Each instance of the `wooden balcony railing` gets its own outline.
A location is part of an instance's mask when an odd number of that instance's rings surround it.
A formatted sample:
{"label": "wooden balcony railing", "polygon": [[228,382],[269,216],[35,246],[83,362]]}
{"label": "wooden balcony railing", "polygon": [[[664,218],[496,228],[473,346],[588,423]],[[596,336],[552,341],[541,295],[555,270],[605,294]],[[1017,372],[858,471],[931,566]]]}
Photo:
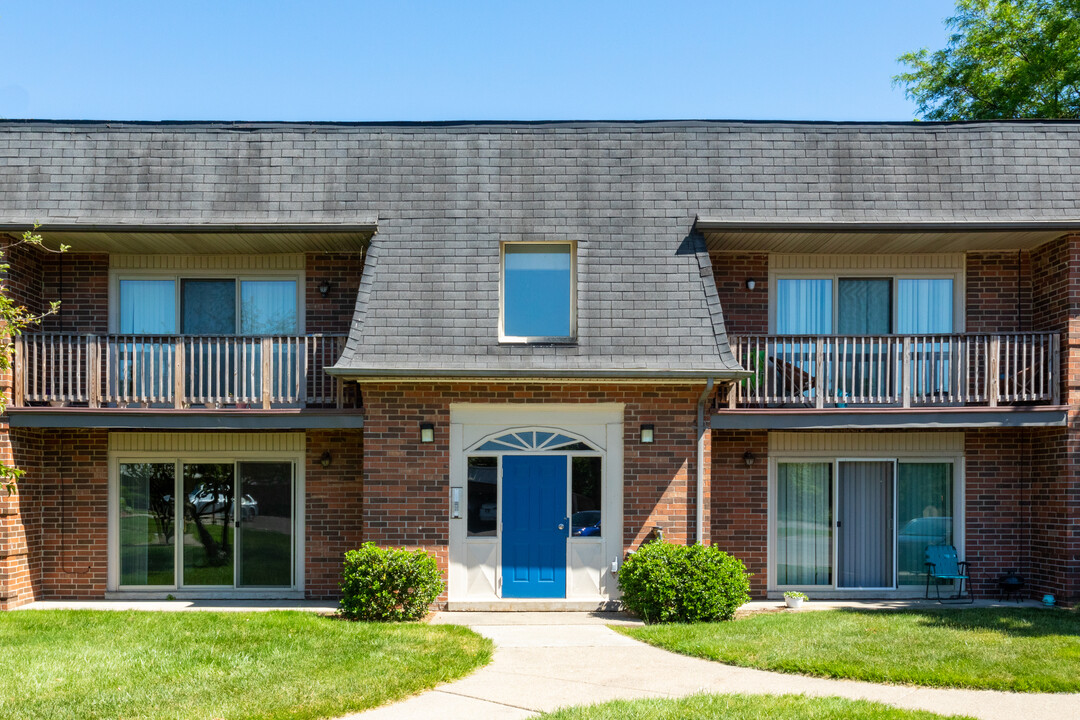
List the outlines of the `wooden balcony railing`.
{"label": "wooden balcony railing", "polygon": [[726,397],[718,398],[718,405],[733,408],[789,407],[842,408],[865,406],[925,407],[930,406],[987,406],[1037,404],[1060,405],[1060,354],[1058,333],[1035,333],[855,336],[795,336],[761,335],[735,337],[731,345],[739,364],[756,375],[734,385]]}
{"label": "wooden balcony railing", "polygon": [[33,333],[16,338],[13,407],[52,406],[191,408],[245,408],[306,407],[339,408],[343,405],[341,382],[322,370],[336,362],[346,342],[343,334],[259,337],[239,336],[184,336],[96,335]]}

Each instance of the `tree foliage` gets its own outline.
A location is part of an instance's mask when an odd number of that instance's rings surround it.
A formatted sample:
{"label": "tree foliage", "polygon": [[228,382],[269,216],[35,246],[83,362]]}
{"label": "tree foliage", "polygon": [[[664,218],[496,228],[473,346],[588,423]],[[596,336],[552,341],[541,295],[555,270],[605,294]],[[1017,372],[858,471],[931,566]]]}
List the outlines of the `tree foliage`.
{"label": "tree foliage", "polygon": [[980,119],[1051,118],[1080,118],[1080,0],[957,0],[956,15],[945,20],[946,26],[955,30],[945,48],[931,53],[927,48],[901,55],[899,60],[912,70],[894,76],[894,84],[904,86],[907,96],[917,103],[919,114],[923,119],[941,121]]}
{"label": "tree foliage", "polygon": [[[28,327],[39,323],[43,317],[57,312],[59,308],[59,301],[52,301],[45,313],[35,314],[17,302],[10,294],[6,277],[10,266],[5,257],[12,248],[22,245],[34,246],[46,251],[60,253],[68,251],[68,246],[60,245],[59,249],[46,248],[35,224],[33,229],[26,231],[18,238],[7,244],[0,252],[0,373],[6,374],[11,372],[14,344],[12,339],[19,335]],[[0,485],[10,493],[14,492],[17,480],[23,475],[23,471],[12,465],[0,462]],[[6,411],[7,397],[0,391],[0,413]]]}

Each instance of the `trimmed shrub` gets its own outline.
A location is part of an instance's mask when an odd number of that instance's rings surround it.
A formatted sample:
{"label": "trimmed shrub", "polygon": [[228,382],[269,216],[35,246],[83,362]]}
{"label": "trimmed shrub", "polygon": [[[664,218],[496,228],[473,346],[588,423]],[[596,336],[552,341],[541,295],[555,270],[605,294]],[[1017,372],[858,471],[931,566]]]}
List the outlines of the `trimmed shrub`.
{"label": "trimmed shrub", "polygon": [[749,576],[742,561],[714,547],[698,544],[687,546],[657,541],[646,544],[628,556],[618,574],[618,584],[623,593],[622,601],[626,607],[648,623],[730,620],[741,605],[749,601]]}
{"label": "trimmed shrub", "polygon": [[427,614],[429,606],[444,590],[444,581],[435,558],[423,550],[383,549],[368,541],[358,549],[346,552],[341,587],[343,595],[340,604],[343,616],[349,619],[368,621],[400,621],[421,619]]}

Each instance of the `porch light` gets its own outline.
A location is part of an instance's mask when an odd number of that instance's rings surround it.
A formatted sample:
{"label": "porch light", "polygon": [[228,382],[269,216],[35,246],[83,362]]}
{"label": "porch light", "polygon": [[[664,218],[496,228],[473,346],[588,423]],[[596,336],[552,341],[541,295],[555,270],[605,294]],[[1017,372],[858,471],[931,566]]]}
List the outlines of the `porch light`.
{"label": "porch light", "polygon": [[327,297],[328,293],[332,286],[331,281],[323,279],[320,283],[318,287],[320,293],[323,298]]}
{"label": "porch light", "polygon": [[756,457],[751,451],[746,451],[743,455],[743,460],[744,464],[748,467],[752,467],[756,461]]}
{"label": "porch light", "polygon": [[752,279],[747,279],[746,284],[746,288],[751,291],[755,289],[756,284],[755,280],[751,278]]}
{"label": "porch light", "polygon": [[640,430],[640,441],[643,443],[654,443],[654,425],[650,424],[642,424]]}
{"label": "porch light", "polygon": [[320,463],[323,468],[329,467],[332,461],[332,456],[328,450],[322,453],[320,457]]}
{"label": "porch light", "polygon": [[422,443],[432,443],[434,439],[434,427],[433,423],[420,423],[420,439]]}

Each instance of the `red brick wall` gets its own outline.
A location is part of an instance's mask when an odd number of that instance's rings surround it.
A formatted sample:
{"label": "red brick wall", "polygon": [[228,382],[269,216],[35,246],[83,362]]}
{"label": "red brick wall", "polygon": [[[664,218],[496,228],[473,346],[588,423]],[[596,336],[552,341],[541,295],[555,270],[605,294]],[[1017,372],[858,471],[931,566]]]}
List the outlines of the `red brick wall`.
{"label": "red brick wall", "polygon": [[40,515],[33,492],[33,481],[39,476],[43,454],[43,448],[39,434],[33,431],[16,430],[9,436],[6,422],[0,425],[0,461],[17,467],[25,471],[24,481],[18,484],[18,491],[12,495],[0,490],[0,609],[9,609],[34,601],[40,592],[41,571],[40,558],[40,535],[35,528],[35,520]]}
{"label": "red brick wall", "polygon": [[[311,599],[337,598],[344,551],[360,547],[364,539],[362,510],[363,482],[363,437],[361,431],[308,431],[306,440],[307,446],[305,457],[306,507],[305,528],[305,559],[306,595]],[[320,463],[323,452],[330,452],[331,462],[325,469]]]}
{"label": "red brick wall", "polygon": [[997,596],[996,578],[1011,568],[1026,576],[1031,576],[1032,564],[1030,540],[1032,462],[1038,460],[1038,456],[1033,456],[1028,432],[1016,429],[971,430],[965,433],[965,551],[976,593],[983,597]]}
{"label": "red brick wall", "polygon": [[[768,433],[764,431],[718,431],[712,433],[711,507],[712,513],[712,544],[742,560],[753,576],[751,580],[751,594],[756,598],[764,598],[767,586],[767,501]],[[744,460],[744,454],[749,451],[757,457],[754,464],[748,468]]]}
{"label": "red brick wall", "polygon": [[107,432],[103,430],[56,430],[41,433],[43,456],[39,472],[27,474],[22,483],[31,494],[36,513],[32,528],[39,538],[37,561],[41,571],[40,598],[59,599],[86,599],[101,598],[105,592],[107,576],[107,503],[108,474],[107,459]]}
{"label": "red brick wall", "polygon": [[4,253],[3,261],[10,266],[6,274],[2,276],[2,284],[7,295],[18,304],[23,305],[32,313],[39,314],[44,310],[42,299],[43,289],[43,251],[27,245],[18,244],[7,235],[0,234],[0,248]]}
{"label": "red brick wall", "polygon": [[1030,253],[1025,251],[968,253],[966,260],[966,331],[973,333],[1012,332],[1029,330],[1032,326],[1032,293]]}
{"label": "red brick wall", "polygon": [[[355,307],[364,259],[360,253],[307,253],[306,258],[306,327],[308,332],[344,333],[349,331]],[[323,281],[329,281],[330,288],[325,299],[318,288]]]}
{"label": "red brick wall", "polygon": [[[449,407],[452,402],[535,403],[624,403],[624,550],[638,547],[653,526],[663,526],[666,538],[681,544],[694,538],[694,507],[696,448],[696,406],[701,386],[626,386],[571,384],[562,386],[480,383],[440,384],[384,384],[365,385],[364,511],[365,539],[389,546],[424,547],[436,554],[444,571],[447,567],[449,460]],[[432,422],[435,426],[435,441],[429,445],[419,443],[419,423]],[[640,424],[655,425],[655,443],[646,446],[639,442]]]}
{"label": "red brick wall", "polygon": [[1033,442],[1032,569],[1041,590],[1052,592],[1067,602],[1080,602],[1080,469],[1076,466],[1080,453],[1080,302],[1080,235],[1070,235],[1045,244],[1032,251],[1033,299],[1033,329],[1063,332],[1061,344],[1063,387],[1062,402],[1069,407],[1067,428],[1060,431],[1050,430],[1037,434]]}
{"label": "red brick wall", "polygon": [[84,332],[105,333],[108,329],[108,293],[109,263],[107,254],[68,254],[47,256],[43,265],[43,291],[45,300],[60,300],[60,312],[45,319],[41,329],[50,332]]}
{"label": "red brick wall", "polygon": [[1075,578],[1077,558],[1069,555],[1070,535],[1075,539],[1076,521],[1071,519],[1066,500],[1072,472],[1069,467],[1069,432],[1064,428],[1054,428],[1031,432],[1030,505],[1028,516],[1030,521],[1029,559],[1027,576],[1034,596],[1038,597],[1045,593],[1052,593],[1064,600],[1080,601]]}
{"label": "red brick wall", "polygon": [[[713,270],[727,331],[733,335],[768,333],[768,253],[710,253]],[[755,290],[748,290],[745,282],[750,279],[755,279]]]}

